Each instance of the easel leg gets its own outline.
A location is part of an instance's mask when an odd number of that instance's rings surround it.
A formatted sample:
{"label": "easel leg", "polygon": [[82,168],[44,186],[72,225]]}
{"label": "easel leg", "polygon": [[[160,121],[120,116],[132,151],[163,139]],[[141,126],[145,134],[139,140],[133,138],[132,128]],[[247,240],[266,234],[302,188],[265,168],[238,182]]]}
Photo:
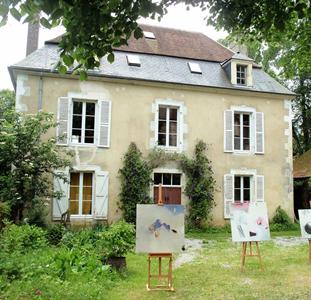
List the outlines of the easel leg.
{"label": "easel leg", "polygon": [[173,291],[174,290],[172,282],[173,281],[172,276],[172,256],[170,256],[169,261],[169,265],[168,284],[169,288]]}
{"label": "easel leg", "polygon": [[162,273],[162,259],[163,258],[159,257],[159,267],[158,265],[159,269],[158,276],[159,274],[158,279],[159,283],[160,282]]}
{"label": "easel leg", "polygon": [[151,258],[149,254],[148,259],[148,279],[147,288],[149,291],[151,283],[151,281],[150,283],[151,279]]}
{"label": "easel leg", "polygon": [[245,264],[246,250],[247,246],[247,242],[242,242],[242,248],[241,263],[241,272],[245,271],[244,270]]}
{"label": "easel leg", "polygon": [[263,266],[260,252],[258,242],[256,241],[257,254],[259,259],[261,270],[264,271],[264,267]]}
{"label": "easel leg", "polygon": [[252,248],[252,242],[249,242],[250,252],[251,257],[253,255]]}

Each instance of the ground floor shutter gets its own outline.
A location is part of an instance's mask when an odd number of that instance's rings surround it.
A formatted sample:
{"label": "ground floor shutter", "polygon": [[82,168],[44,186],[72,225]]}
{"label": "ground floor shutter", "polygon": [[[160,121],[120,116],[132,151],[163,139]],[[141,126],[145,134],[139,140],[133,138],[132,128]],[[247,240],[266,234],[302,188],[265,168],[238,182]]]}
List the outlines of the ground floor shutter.
{"label": "ground floor shutter", "polygon": [[[66,212],[68,210],[69,198],[69,183],[62,179],[58,177],[54,176],[54,192],[57,192],[58,195],[59,193],[59,197],[54,197],[53,200],[53,204],[52,208],[53,212],[53,219],[56,220],[60,220],[62,214]],[[68,172],[62,171],[55,171],[56,174],[59,174],[64,176],[68,179]]]}
{"label": "ground floor shutter", "polygon": [[234,176],[231,174],[225,174],[224,177],[224,218],[230,218],[230,204],[233,202],[234,198]]}
{"label": "ground floor shutter", "polygon": [[99,171],[95,173],[96,178],[95,179],[95,186],[96,184],[95,193],[95,197],[94,214],[94,218],[99,219],[106,219],[108,216],[108,194],[109,180],[109,176],[108,172],[100,171]]}
{"label": "ground floor shutter", "polygon": [[263,202],[264,200],[264,176],[262,175],[256,175],[256,201],[260,201]]}

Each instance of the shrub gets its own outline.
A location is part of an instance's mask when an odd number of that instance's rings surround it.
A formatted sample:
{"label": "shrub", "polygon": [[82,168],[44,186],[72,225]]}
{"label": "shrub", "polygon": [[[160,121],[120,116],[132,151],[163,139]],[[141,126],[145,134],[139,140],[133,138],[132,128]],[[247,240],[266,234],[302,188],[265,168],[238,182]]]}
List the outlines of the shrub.
{"label": "shrub", "polygon": [[10,214],[10,208],[8,204],[9,203],[4,202],[0,202],[0,227],[1,229],[4,225],[4,220],[8,218],[9,218]]}
{"label": "shrub", "polygon": [[53,225],[47,228],[47,239],[50,245],[58,245],[61,241],[66,231],[66,230],[63,225],[59,224],[55,225]]}
{"label": "shrub", "polygon": [[19,252],[23,253],[31,249],[32,250],[41,248],[47,245],[46,232],[42,229],[38,227],[31,225],[27,225],[29,224],[18,226],[14,224],[7,223],[5,227],[2,231],[0,238],[1,243],[0,248],[3,251],[8,253],[15,252]]}
{"label": "shrub", "polygon": [[66,247],[70,249],[77,247],[93,247],[95,246],[98,239],[99,232],[97,232],[91,229],[81,229],[83,230],[73,231],[69,231],[64,234],[63,239],[62,237],[61,245]]}
{"label": "shrub", "polygon": [[213,176],[214,174],[211,165],[211,161],[206,157],[207,145],[204,141],[200,141],[195,145],[194,158],[192,159],[183,156],[181,160],[181,167],[187,178],[187,181],[185,189],[185,193],[188,197],[190,201],[189,205],[188,228],[204,228],[210,216],[211,209],[215,205],[214,194],[216,187],[216,182]]}
{"label": "shrub", "polygon": [[97,245],[101,251],[104,257],[108,258],[111,257],[120,257],[124,256],[129,252],[133,250],[135,243],[135,233],[134,226],[128,223],[122,220],[110,226],[109,229],[101,233],[99,241],[98,240]]}
{"label": "shrub", "polygon": [[149,194],[150,190],[151,176],[152,169],[147,162],[143,160],[141,151],[137,147],[135,143],[131,143],[126,154],[125,155],[123,161],[123,168],[119,170],[121,185],[121,189],[120,198],[121,204],[120,208],[123,210],[123,214],[124,218],[127,222],[134,223],[136,222],[136,204],[141,204],[152,203]]}
{"label": "shrub", "polygon": [[279,206],[278,206],[272,219],[270,223],[270,230],[273,231],[278,231],[295,230],[298,228],[288,215],[285,210],[284,210]]}

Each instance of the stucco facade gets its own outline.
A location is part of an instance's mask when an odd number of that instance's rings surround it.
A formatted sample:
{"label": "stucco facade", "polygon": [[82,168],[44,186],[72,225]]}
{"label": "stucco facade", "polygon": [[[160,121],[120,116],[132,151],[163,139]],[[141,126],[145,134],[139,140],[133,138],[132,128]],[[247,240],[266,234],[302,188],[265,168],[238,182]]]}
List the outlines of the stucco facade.
{"label": "stucco facade", "polygon": [[[158,100],[165,100],[181,104],[183,108],[182,135],[183,142],[181,150],[192,156],[197,139],[201,139],[209,145],[208,155],[211,160],[217,184],[217,191],[215,196],[216,206],[213,210],[213,223],[222,226],[226,221],[224,217],[224,175],[229,173],[233,170],[255,170],[256,173],[264,176],[264,200],[267,204],[269,217],[273,215],[276,208],[280,205],[293,217],[293,189],[291,176],[292,168],[290,104],[290,96],[280,94],[208,87],[189,86],[178,84],[161,83],[133,80],[110,79],[90,76],[87,81],[81,82],[76,78],[64,77],[20,70],[16,74],[16,92],[17,96],[16,109],[28,113],[34,113],[41,109],[53,113],[56,119],[58,113],[57,101],[59,97],[70,97],[95,100],[99,98],[111,101],[110,146],[104,147],[71,145],[63,147],[74,150],[73,166],[78,170],[92,170],[92,166],[98,166],[104,171],[109,173],[108,222],[112,222],[122,216],[117,204],[120,185],[117,172],[122,166],[122,158],[131,142],[135,142],[141,151],[146,155],[154,146],[155,129],[155,105]],[[264,113],[264,154],[257,154],[252,152],[244,153],[229,153],[224,151],[224,112],[233,107],[249,108]],[[176,169],[176,165],[163,166],[164,169]],[[188,203],[186,197],[182,194],[182,204]],[[49,132],[49,136],[55,136],[55,130]],[[186,178],[182,175],[182,186]]]}

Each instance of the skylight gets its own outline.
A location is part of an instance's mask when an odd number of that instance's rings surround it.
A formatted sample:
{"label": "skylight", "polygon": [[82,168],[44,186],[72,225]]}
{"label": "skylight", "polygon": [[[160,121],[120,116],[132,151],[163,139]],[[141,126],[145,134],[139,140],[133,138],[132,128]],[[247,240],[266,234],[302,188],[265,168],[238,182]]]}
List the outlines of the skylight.
{"label": "skylight", "polygon": [[143,31],[144,37],[150,39],[155,39],[155,36],[153,32]]}
{"label": "skylight", "polygon": [[131,54],[127,55],[127,61],[129,66],[136,66],[140,67],[141,65],[140,59],[138,55],[134,55]]}
{"label": "skylight", "polygon": [[197,63],[193,63],[189,62],[188,65],[191,72],[191,73],[202,74],[202,72],[199,64]]}

